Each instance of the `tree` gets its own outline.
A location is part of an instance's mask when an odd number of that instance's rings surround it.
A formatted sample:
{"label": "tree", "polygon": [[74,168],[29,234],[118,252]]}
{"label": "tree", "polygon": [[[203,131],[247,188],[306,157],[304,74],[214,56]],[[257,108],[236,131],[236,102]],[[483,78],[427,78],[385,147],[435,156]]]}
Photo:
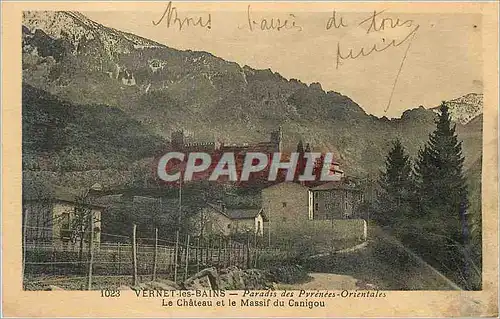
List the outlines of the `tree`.
{"label": "tree", "polygon": [[380,225],[393,227],[397,224],[403,223],[409,216],[412,210],[412,203],[414,196],[414,189],[413,185],[411,161],[399,139],[393,142],[392,148],[388,153],[385,164],[385,171],[381,172],[378,182],[381,190],[376,200],[376,214],[374,218]]}
{"label": "tree", "polygon": [[452,125],[447,105],[443,102],[439,108],[440,113],[436,122],[436,129],[430,134],[428,143],[420,150],[415,170],[415,174],[417,178],[417,197],[419,201],[418,209],[421,216],[427,220],[429,224],[435,226],[434,230],[441,235],[448,236],[455,241],[464,242],[462,224],[462,214],[468,205],[466,180],[463,173],[463,166],[462,145],[455,132],[455,125]]}
{"label": "tree", "polygon": [[70,237],[73,243],[79,242],[79,259],[81,263],[83,260],[83,247],[85,240],[89,240],[90,236],[90,230],[94,227],[91,227],[101,220],[93,212],[91,199],[88,191],[86,191],[75,197],[75,206],[73,212],[68,212],[70,215],[70,220],[68,229],[70,232]]}
{"label": "tree", "polygon": [[468,199],[467,181],[463,172],[463,165],[462,144],[458,139],[455,129],[455,125],[452,125],[447,105],[443,102],[439,109],[439,115],[436,121],[436,129],[430,134],[428,143],[419,152],[418,160],[415,169],[418,204],[416,208],[419,215],[418,221],[414,226],[414,232],[410,234],[411,240],[407,240],[426,260],[449,276],[460,285],[467,289],[476,289],[480,283],[480,273],[470,257],[469,247],[469,223],[467,219]]}

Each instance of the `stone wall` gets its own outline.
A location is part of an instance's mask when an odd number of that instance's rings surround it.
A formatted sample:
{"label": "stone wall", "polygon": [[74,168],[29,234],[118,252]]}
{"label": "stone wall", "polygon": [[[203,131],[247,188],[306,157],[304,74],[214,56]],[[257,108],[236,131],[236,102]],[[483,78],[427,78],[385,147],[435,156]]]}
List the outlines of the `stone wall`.
{"label": "stone wall", "polygon": [[262,190],[262,207],[266,216],[269,220],[271,231],[284,227],[299,227],[309,219],[308,214],[308,188],[296,183],[286,182],[284,183],[277,184]]}
{"label": "stone wall", "polygon": [[340,239],[359,239],[366,240],[367,234],[367,225],[365,220],[361,219],[346,219],[344,220],[313,220],[309,221],[310,224],[314,231],[322,233],[329,233],[333,237]]}
{"label": "stone wall", "polygon": [[309,220],[305,222],[299,227],[282,227],[271,235],[274,243],[281,244],[300,245],[309,247],[311,249],[321,250],[321,246],[340,245],[334,243],[345,242],[355,244],[366,240],[367,236],[367,230],[366,221],[362,219],[348,219],[344,220]]}

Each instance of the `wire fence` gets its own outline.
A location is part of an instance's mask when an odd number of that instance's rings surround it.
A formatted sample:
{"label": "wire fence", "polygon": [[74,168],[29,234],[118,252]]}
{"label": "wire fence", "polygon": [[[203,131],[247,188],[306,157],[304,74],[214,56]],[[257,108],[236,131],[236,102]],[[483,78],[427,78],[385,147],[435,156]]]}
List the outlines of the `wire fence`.
{"label": "wire fence", "polygon": [[[157,228],[154,234],[141,234],[146,236],[138,237],[135,225],[131,229],[131,235],[127,236],[105,233],[101,233],[92,240],[84,236],[77,240],[66,238],[53,238],[49,237],[25,240],[23,247],[23,270],[25,284],[42,281],[50,279],[40,279],[49,277],[54,281],[75,278],[87,278],[87,289],[92,289],[93,279],[106,276],[113,277],[130,277],[136,286],[140,280],[155,280],[158,275],[176,282],[185,280],[194,274],[207,267],[225,268],[235,266],[245,269],[258,267],[259,261],[262,257],[273,256],[278,258],[283,252],[277,248],[259,248],[251,243],[251,236],[247,236],[246,242],[236,241],[224,236],[196,237],[181,234],[177,232],[174,240],[158,238]],[[34,231],[49,231],[38,228]]]}

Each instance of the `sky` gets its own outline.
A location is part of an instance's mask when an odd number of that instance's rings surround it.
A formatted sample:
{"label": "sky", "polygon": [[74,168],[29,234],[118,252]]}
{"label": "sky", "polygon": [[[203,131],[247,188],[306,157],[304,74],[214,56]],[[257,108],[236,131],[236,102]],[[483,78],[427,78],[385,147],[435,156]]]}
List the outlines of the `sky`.
{"label": "sky", "polygon": [[[476,14],[454,13],[405,13],[388,10],[376,14],[365,6],[363,10],[349,11],[323,7],[319,10],[288,10],[282,6],[276,10],[263,10],[256,4],[238,6],[239,10],[225,10],[223,6],[209,8],[204,11],[194,11],[182,3],[174,3],[170,8],[173,22],[176,13],[179,19],[201,17],[204,26],[184,25],[180,31],[179,23],[172,22],[168,25],[168,14],[161,18],[168,8],[166,2],[163,8],[153,11],[93,11],[83,12],[87,17],[104,25],[141,36],[180,50],[206,51],[226,60],[258,69],[271,69],[288,79],[294,78],[306,83],[319,82],[324,90],[337,92],[348,96],[356,102],[368,113],[378,116],[399,117],[404,110],[420,106],[431,107],[437,106],[441,101],[453,99],[472,92],[482,94],[483,76],[481,15]],[[286,19],[289,29],[260,30],[264,19],[269,24],[272,18],[276,24],[278,17],[282,25]],[[337,28],[332,24],[327,28],[328,21],[332,22],[334,9]],[[363,49],[364,54],[352,60],[349,56],[350,51],[353,58]],[[367,54],[375,46],[377,50]]]}

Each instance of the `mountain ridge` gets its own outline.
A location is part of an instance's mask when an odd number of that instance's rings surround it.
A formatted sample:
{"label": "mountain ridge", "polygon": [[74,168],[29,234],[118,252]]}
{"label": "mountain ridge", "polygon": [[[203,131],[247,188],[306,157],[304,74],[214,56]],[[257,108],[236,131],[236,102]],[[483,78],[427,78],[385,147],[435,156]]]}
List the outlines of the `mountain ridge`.
{"label": "mountain ridge", "polygon": [[[139,37],[106,27],[79,14],[63,12],[24,12],[23,17],[23,81],[27,84],[51,93],[62,99],[79,104],[101,104],[119,108],[146,127],[154,134],[168,139],[173,131],[180,129],[192,131],[195,136],[204,140],[220,139],[230,143],[252,142],[266,140],[270,131],[281,125],[285,132],[284,147],[292,151],[300,139],[311,143],[316,150],[333,151],[348,173],[362,175],[379,171],[392,139],[400,137],[413,156],[422,145],[434,126],[435,113],[432,109],[416,108],[406,111],[397,119],[380,118],[367,114],[365,110],[349,97],[333,91],[324,91],[319,83],[306,84],[296,79],[287,79],[270,69],[258,70],[219,58],[210,53],[187,50],[182,51]],[[454,103],[458,105],[463,102],[457,98]]]}
{"label": "mountain ridge", "polygon": [[[453,121],[463,124],[467,124],[482,113],[483,101],[483,94],[473,93],[469,93],[462,96],[445,102],[448,106],[451,117]],[[430,109],[438,113],[439,106]]]}

